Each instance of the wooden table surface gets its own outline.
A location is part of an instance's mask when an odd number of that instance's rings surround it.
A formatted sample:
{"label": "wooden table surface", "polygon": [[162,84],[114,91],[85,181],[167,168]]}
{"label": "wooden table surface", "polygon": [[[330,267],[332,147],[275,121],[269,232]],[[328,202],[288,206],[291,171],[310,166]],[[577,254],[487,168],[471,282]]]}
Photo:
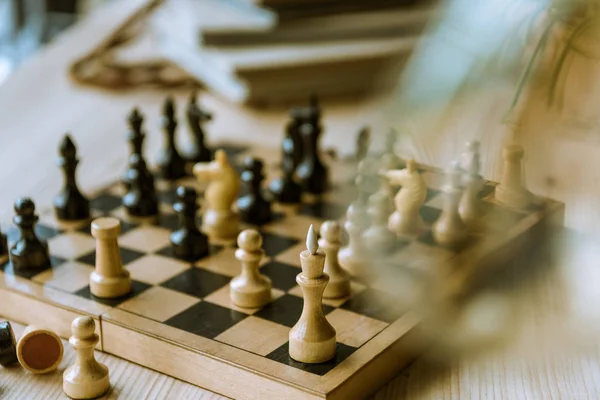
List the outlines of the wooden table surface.
{"label": "wooden table surface", "polygon": [[[78,87],[69,81],[66,72],[70,61],[92,48],[108,32],[141,0],[110,3],[76,26],[22,65],[0,89],[0,188],[0,218],[5,221],[12,216],[12,204],[17,197],[27,195],[40,204],[49,204],[61,181],[60,171],[55,165],[59,140],[65,132],[71,132],[78,146],[81,162],[78,174],[81,187],[85,191],[97,188],[116,179],[123,170],[128,151],[124,138],[126,117],[132,106],[138,106],[146,116],[146,155],[154,156],[163,142],[158,127],[159,108],[166,93],[139,91],[112,93]],[[580,346],[560,346],[556,335],[547,335],[548,330],[554,332],[566,316],[565,296],[558,297],[555,277],[522,287],[514,286],[514,296],[520,303],[520,324],[526,327],[507,347],[497,348],[475,356],[462,355],[444,363],[435,363],[436,350],[419,360],[376,394],[376,399],[600,399],[600,357],[595,339]],[[209,128],[209,140],[241,140],[279,146],[285,121],[285,109],[252,110],[239,107],[209,95],[203,95],[201,102],[217,116]],[[213,393],[106,354],[97,353],[98,358],[109,366],[113,388],[106,398],[133,399],[152,398],[203,399],[222,398]],[[557,144],[555,148],[544,139],[538,139],[546,145],[538,147],[534,161],[563,147],[570,152],[565,157],[552,156],[553,194],[563,200],[576,202],[575,194],[597,194],[598,168],[584,167],[586,160],[593,163],[598,153],[597,147],[585,143]],[[347,153],[353,149],[354,135],[362,124],[372,124],[376,132],[382,132],[381,112],[387,99],[382,96],[324,104],[326,132],[322,144]],[[73,350],[66,346],[65,359],[57,372],[42,376],[34,376],[17,367],[0,371],[0,399],[44,399],[65,398],[61,390],[62,372],[74,359]],[[496,142],[484,143],[484,174],[498,178],[497,157],[489,155],[498,149]],[[577,206],[567,210],[570,225],[595,225],[585,217],[592,207]],[[435,150],[451,142],[454,149],[465,141],[460,133],[440,141],[422,154],[423,161],[431,163]],[[586,170],[586,190],[572,191],[573,185],[582,184],[584,178],[571,176],[560,165],[570,164],[570,170]],[[580,267],[588,265],[562,260],[555,262]],[[534,172],[535,184],[548,175]],[[173,93],[181,104],[187,93]],[[533,348],[531,357],[524,357],[521,350]],[[180,121],[184,133],[183,107],[179,107]],[[186,145],[186,134],[180,134],[181,147]],[[537,189],[544,190],[544,185],[538,184]],[[530,135],[528,141],[539,140]],[[24,328],[16,324],[18,333]]]}

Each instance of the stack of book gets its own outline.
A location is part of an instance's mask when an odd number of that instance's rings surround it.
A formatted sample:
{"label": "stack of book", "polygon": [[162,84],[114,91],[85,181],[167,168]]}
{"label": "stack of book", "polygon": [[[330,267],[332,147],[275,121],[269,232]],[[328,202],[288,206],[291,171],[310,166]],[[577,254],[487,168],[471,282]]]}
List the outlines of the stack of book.
{"label": "stack of book", "polygon": [[[192,6],[194,11],[187,10],[187,19],[195,21],[194,27],[198,32],[189,46],[164,45],[168,57],[214,91],[235,102],[278,103],[304,99],[313,92],[321,97],[357,95],[380,89],[393,87],[404,61],[410,53],[434,12],[432,0],[229,0],[225,1],[205,0]],[[179,26],[184,21],[181,17],[169,19]]]}

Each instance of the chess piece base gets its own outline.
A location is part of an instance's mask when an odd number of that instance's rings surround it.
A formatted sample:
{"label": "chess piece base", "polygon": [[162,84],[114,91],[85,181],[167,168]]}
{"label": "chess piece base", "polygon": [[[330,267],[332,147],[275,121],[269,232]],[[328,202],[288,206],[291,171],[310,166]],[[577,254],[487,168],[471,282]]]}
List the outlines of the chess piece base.
{"label": "chess piece base", "polygon": [[499,202],[509,207],[517,209],[525,209],[531,207],[538,206],[542,203],[531,192],[521,187],[517,189],[509,188],[501,184],[495,188],[495,199]]}
{"label": "chess piece base", "polygon": [[25,369],[35,374],[42,374],[50,372],[56,369],[62,360],[64,351],[61,339],[53,332],[49,330],[30,325],[24,331],[22,336],[17,343],[16,351],[19,362]]}
{"label": "chess piece base", "polygon": [[265,279],[264,283],[252,285],[249,288],[246,281],[241,275],[231,280],[230,289],[230,294],[231,300],[236,306],[244,308],[258,308],[265,305],[271,301],[271,280]]}
{"label": "chess piece base", "polygon": [[332,277],[325,289],[323,296],[325,298],[338,298],[345,297],[350,295],[350,280],[346,279],[336,280]]}
{"label": "chess piece base", "polygon": [[395,210],[388,219],[388,227],[390,231],[395,232],[399,236],[418,236],[424,229],[424,223],[422,217],[418,212],[414,213],[401,213]]}
{"label": "chess piece base", "polygon": [[115,298],[123,296],[127,294],[131,291],[131,280],[129,271],[125,270],[124,269],[122,275],[113,277],[105,277],[95,272],[95,271],[90,274],[90,291],[95,297],[104,298]]}
{"label": "chess piece base", "polygon": [[202,229],[209,237],[226,240],[235,239],[239,232],[240,219],[238,215],[230,210],[221,210],[207,209],[203,217],[203,222]]}
{"label": "chess piece base", "polygon": [[381,256],[392,251],[398,242],[396,236],[386,227],[373,226],[365,231],[363,235],[363,239],[366,248],[368,248],[371,253],[377,256]]}
{"label": "chess piece base", "polygon": [[457,221],[444,219],[438,220],[432,227],[432,234],[434,239],[439,245],[451,248],[455,248],[465,243],[467,236],[465,226],[459,216]]}
{"label": "chess piece base", "polygon": [[290,332],[289,343],[289,351],[290,357],[297,361],[305,363],[320,363],[328,361],[335,357],[336,351],[336,340],[335,331],[332,332],[332,336],[329,338],[318,338],[319,342],[312,342],[304,340],[298,337],[298,332],[293,328]]}
{"label": "chess piece base", "polygon": [[353,276],[358,277],[364,277],[368,275],[369,269],[369,264],[366,258],[362,256],[357,254],[352,248],[348,247],[344,247],[339,251],[338,256],[338,260],[341,266]]}
{"label": "chess piece base", "polygon": [[44,269],[51,266],[47,245],[44,243],[38,242],[36,243],[27,243],[23,246],[15,247],[14,245],[10,250],[10,260],[14,270],[27,270]]}
{"label": "chess piece base", "polygon": [[84,364],[82,369],[80,365],[72,366],[66,369],[63,375],[63,390],[66,395],[73,399],[91,399],[99,397],[108,391],[110,387],[110,381],[107,367],[101,363],[96,362],[92,364]]}

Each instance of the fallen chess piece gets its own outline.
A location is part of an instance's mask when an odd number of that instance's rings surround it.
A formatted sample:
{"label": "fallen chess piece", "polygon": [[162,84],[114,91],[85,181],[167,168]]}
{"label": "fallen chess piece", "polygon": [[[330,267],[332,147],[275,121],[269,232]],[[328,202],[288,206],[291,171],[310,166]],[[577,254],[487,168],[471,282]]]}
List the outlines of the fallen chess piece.
{"label": "fallen chess piece", "polygon": [[14,333],[11,325],[9,321],[0,322],[0,363],[3,367],[7,367],[17,362],[18,360],[16,349],[16,341]]}
{"label": "fallen chess piece", "polygon": [[63,359],[63,346],[60,338],[53,331],[30,325],[24,331],[22,336],[18,341],[16,349],[18,361],[27,370],[35,374],[44,374],[55,370]]}

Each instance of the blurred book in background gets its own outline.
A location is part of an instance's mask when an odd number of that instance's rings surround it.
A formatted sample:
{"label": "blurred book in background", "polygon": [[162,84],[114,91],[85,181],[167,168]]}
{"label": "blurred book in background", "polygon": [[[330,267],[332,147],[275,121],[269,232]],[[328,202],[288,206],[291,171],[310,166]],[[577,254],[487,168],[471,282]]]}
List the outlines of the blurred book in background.
{"label": "blurred book in background", "polygon": [[[134,34],[121,34],[126,40],[108,40],[104,43],[117,43],[121,48],[98,47],[89,57],[82,59],[90,65],[92,55],[97,65],[104,59],[110,60],[111,76],[132,65],[142,68],[144,64],[156,66],[158,61],[170,63],[210,90],[232,101],[242,103],[277,103],[304,100],[311,92],[323,97],[358,95],[394,88],[401,69],[435,11],[433,1],[405,0],[344,1],[338,0],[201,0],[154,0],[145,3],[152,6],[152,12],[148,13],[147,26]],[[76,65],[75,79],[88,83],[102,85],[102,79],[84,79],[81,65]],[[122,77],[141,75],[130,70]]]}

